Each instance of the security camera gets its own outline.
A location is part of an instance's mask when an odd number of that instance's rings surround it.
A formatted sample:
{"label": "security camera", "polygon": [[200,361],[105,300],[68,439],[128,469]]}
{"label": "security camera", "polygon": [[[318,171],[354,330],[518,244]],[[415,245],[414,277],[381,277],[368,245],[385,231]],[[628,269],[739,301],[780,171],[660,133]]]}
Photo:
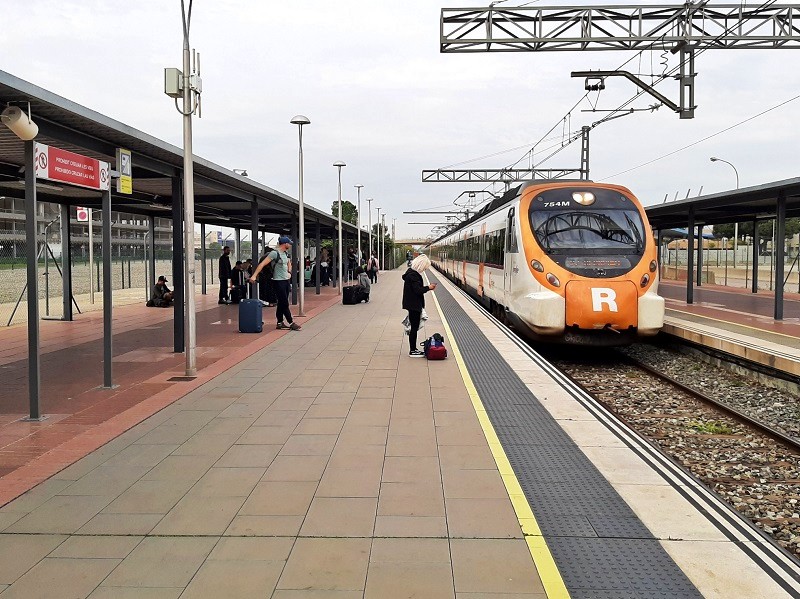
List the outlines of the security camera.
{"label": "security camera", "polygon": [[33,122],[29,114],[26,115],[18,106],[8,106],[0,115],[0,121],[22,140],[27,141],[33,140],[37,135],[39,130],[37,125]]}

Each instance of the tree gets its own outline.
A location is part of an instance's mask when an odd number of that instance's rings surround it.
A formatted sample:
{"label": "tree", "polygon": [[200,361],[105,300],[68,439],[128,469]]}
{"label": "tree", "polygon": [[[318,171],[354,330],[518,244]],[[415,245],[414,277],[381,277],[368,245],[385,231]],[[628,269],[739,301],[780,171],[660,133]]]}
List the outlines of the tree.
{"label": "tree", "polygon": [[[344,222],[348,222],[354,225],[357,225],[358,212],[355,205],[351,202],[346,200],[342,200],[342,219]],[[331,211],[334,217],[338,217],[338,201],[335,201],[332,205]]]}
{"label": "tree", "polygon": [[[773,234],[774,220],[765,220],[758,223],[759,246],[762,252],[766,250],[767,244],[771,242]],[[790,239],[800,231],[800,217],[786,219],[785,224],[785,238]],[[734,224],[722,224],[713,226],[713,232],[715,237],[719,238],[723,237],[730,238],[734,236]],[[740,222],[738,230],[740,241],[745,237],[753,235],[753,225],[752,221]]]}

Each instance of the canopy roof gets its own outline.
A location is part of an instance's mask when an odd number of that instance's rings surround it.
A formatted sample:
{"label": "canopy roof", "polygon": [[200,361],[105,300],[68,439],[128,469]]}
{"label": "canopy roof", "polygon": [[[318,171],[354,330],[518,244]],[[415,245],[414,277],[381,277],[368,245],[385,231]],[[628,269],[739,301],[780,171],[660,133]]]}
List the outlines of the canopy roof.
{"label": "canopy roof", "polygon": [[[181,178],[184,154],[181,149],[0,70],[0,110],[9,104],[18,105],[26,111],[29,103],[33,120],[40,127],[36,141],[108,162],[115,166],[116,147],[132,150],[133,178],[133,195],[112,193],[113,210],[148,216],[171,217],[173,194],[173,178]],[[258,207],[259,228],[277,232],[290,230],[299,208],[298,200],[195,155],[194,165],[195,214],[197,222],[218,226],[251,228],[251,207],[255,201]],[[0,195],[24,198],[23,168],[24,162],[24,143],[5,126],[0,126]],[[36,196],[40,201],[100,208],[102,195],[97,191],[59,184],[39,184]],[[306,231],[319,220],[325,237],[335,234],[336,217],[305,204]],[[357,227],[344,222],[343,231],[354,235]]]}

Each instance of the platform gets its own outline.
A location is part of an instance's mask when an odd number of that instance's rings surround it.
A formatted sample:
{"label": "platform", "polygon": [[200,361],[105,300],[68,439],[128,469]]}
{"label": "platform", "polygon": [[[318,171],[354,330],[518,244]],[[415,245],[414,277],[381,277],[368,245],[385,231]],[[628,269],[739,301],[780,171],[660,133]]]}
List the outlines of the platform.
{"label": "platform", "polygon": [[[0,597],[200,597],[497,599],[584,598],[793,597],[799,576],[744,523],[694,487],[669,461],[571,389],[544,361],[446,281],[428,299],[424,334],[445,333],[451,358],[438,363],[410,357],[400,324],[400,272],[383,273],[368,305],[333,305],[305,324],[301,332],[286,333],[12,502],[0,508]],[[772,570],[757,562],[772,559]]]}
{"label": "platform", "polygon": [[796,381],[800,381],[800,295],[787,293],[784,298],[784,320],[776,321],[773,317],[774,294],[763,291],[753,295],[749,290],[715,286],[705,286],[694,289],[694,304],[685,304],[685,285],[662,281],[659,285],[659,292],[666,300],[666,314],[664,332],[704,347],[708,347],[737,357],[781,371]]}

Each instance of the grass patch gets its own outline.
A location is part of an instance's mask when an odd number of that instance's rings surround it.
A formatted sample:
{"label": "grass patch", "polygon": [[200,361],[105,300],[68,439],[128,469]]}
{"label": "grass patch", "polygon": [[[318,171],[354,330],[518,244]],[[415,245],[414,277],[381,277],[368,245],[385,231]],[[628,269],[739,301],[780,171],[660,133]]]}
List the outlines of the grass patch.
{"label": "grass patch", "polygon": [[690,423],[690,427],[694,430],[703,434],[728,435],[732,434],[733,430],[728,426],[719,422],[703,422],[695,421]]}

